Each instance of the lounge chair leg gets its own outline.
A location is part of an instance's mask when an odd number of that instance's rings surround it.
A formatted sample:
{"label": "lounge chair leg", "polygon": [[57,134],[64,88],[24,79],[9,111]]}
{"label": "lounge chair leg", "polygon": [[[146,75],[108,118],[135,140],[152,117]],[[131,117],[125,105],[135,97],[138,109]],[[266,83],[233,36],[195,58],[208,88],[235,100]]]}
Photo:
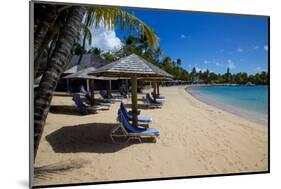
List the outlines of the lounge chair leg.
{"label": "lounge chair leg", "polygon": [[137,139],[141,144],[142,142],[140,137],[128,137],[127,142],[126,140],[127,144],[131,139]]}
{"label": "lounge chair leg", "polygon": [[118,127],[113,128],[110,134],[110,137],[112,141],[114,144],[118,144],[118,142],[115,142],[117,141],[113,138],[116,137],[124,137],[127,135],[121,134],[115,134],[115,132],[117,132],[119,130],[121,130],[123,134],[124,133],[122,129],[120,126],[116,126]]}

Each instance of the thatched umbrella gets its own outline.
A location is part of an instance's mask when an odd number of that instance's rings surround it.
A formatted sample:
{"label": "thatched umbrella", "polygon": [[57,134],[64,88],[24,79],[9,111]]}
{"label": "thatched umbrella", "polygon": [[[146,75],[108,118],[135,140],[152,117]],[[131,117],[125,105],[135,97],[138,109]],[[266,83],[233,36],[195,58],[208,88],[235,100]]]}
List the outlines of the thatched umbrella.
{"label": "thatched umbrella", "polygon": [[138,125],[138,121],[137,117],[139,113],[137,109],[137,79],[147,79],[145,80],[156,78],[154,79],[168,78],[172,78],[173,76],[164,71],[150,63],[146,60],[139,56],[135,54],[130,54],[132,55],[127,56],[100,68],[88,74],[91,75],[109,77],[126,77],[131,78],[132,84],[132,109],[133,121],[133,125],[136,126]]}
{"label": "thatched umbrella", "polygon": [[[142,80],[153,82],[152,89],[153,87],[153,93],[156,95],[153,95],[155,101],[157,96],[158,98],[160,95],[159,84],[163,82],[169,82],[173,80],[172,78],[164,77],[154,77],[152,78],[147,79],[145,78],[141,78],[139,79],[144,79]],[[150,85],[151,87],[151,82]]]}
{"label": "thatched umbrella", "polygon": [[78,71],[75,73],[68,75],[62,78],[64,79],[68,79],[66,80],[73,79],[85,79],[87,83],[87,92],[88,90],[91,94],[92,101],[93,99],[94,101],[94,96],[91,90],[90,91],[90,86],[89,81],[91,80],[95,81],[93,80],[116,80],[119,78],[107,77],[97,77],[93,75],[90,75],[88,74],[96,70],[97,69],[93,67],[89,67]]}

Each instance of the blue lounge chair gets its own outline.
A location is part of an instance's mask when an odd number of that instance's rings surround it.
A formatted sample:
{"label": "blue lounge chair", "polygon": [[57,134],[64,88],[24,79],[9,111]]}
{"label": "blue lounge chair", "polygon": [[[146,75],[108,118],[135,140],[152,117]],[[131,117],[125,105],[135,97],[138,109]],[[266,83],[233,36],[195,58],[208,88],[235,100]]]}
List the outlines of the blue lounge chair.
{"label": "blue lounge chair", "polygon": [[79,111],[82,115],[85,115],[89,113],[87,106],[82,102],[79,95],[77,94],[73,94],[72,100],[74,101]]}
{"label": "blue lounge chair", "polygon": [[104,90],[100,90],[100,95],[103,99],[108,100],[112,102],[113,101],[122,101],[123,99],[123,97],[121,96],[112,96],[112,94],[106,94],[108,93]]}
{"label": "blue lounge chair", "polygon": [[158,95],[153,92],[151,92],[151,95],[157,99],[165,99],[165,97],[163,96]]}
{"label": "blue lounge chair", "polygon": [[[88,103],[91,104],[92,100],[90,92],[85,89],[83,85],[82,84],[80,91],[84,94],[86,99],[87,99]],[[97,102],[99,103],[95,103],[96,105],[103,106],[105,110],[106,109],[109,109],[111,106],[111,102],[109,101],[104,100],[100,100],[100,101]]]}
{"label": "blue lounge chair", "polygon": [[72,94],[72,99],[75,103],[75,104],[79,111],[81,115],[85,115],[89,114],[90,111],[96,112],[96,110],[101,109],[103,108],[97,106],[89,107],[84,104],[81,99],[79,95],[80,94]]}
{"label": "blue lounge chair", "polygon": [[150,98],[152,102],[162,104],[164,104],[165,100],[165,97],[154,95],[154,93],[148,93]]}
{"label": "blue lounge chair", "polygon": [[121,86],[119,89],[119,91],[120,95],[124,98],[129,98],[130,94],[126,89],[125,86]]}
{"label": "blue lounge chair", "polygon": [[128,137],[126,141],[127,142],[132,139],[136,139],[139,140],[140,144],[142,141],[142,137],[158,137],[160,136],[160,132],[157,130],[153,128],[140,128],[132,126],[130,122],[125,118],[123,113],[122,113],[119,108],[118,113],[118,118],[117,118],[120,123],[120,124],[111,131],[110,136],[112,140],[113,143],[117,143],[114,138],[117,137]]}
{"label": "blue lounge chair", "polygon": [[87,94],[89,93],[84,87],[82,84],[80,89],[82,93]]}
{"label": "blue lounge chair", "polygon": [[91,96],[90,92],[85,89],[83,85],[82,85],[80,89],[80,91],[84,94],[86,99],[90,102],[91,102]]}
{"label": "blue lounge chair", "polygon": [[150,97],[149,93],[147,93],[144,98],[144,101],[147,106],[151,108],[158,108],[162,107],[163,104],[159,102],[156,101]]}
{"label": "blue lounge chair", "polygon": [[[144,125],[147,126],[152,122],[152,118],[148,116],[144,115],[139,115],[138,118],[138,122],[140,125]],[[127,110],[123,102],[121,102],[120,105],[120,110],[128,121],[132,121],[132,116]]]}

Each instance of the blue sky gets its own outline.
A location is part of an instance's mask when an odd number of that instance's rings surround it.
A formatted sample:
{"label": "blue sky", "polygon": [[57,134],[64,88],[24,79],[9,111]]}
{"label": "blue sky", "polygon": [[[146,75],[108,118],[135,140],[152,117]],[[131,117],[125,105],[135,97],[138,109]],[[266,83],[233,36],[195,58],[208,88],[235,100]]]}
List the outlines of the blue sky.
{"label": "blue sky", "polygon": [[[174,60],[178,58],[182,59],[182,67],[189,71],[194,67],[198,70],[208,70],[218,73],[225,73],[228,66],[232,73],[242,72],[253,73],[267,71],[268,57],[268,34],[267,17],[249,16],[244,16],[187,12],[164,11],[156,10],[123,9],[133,14],[139,18],[152,28],[160,39],[159,46],[163,50],[165,55],[169,56]],[[118,45],[127,38],[128,32],[117,30],[105,36],[103,32],[99,34],[104,38],[109,46],[113,44]]]}

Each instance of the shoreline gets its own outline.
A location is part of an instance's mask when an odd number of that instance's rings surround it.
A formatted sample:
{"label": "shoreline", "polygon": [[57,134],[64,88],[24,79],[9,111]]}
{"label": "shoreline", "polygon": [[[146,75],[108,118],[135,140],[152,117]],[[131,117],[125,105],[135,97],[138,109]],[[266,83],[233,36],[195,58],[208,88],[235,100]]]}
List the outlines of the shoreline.
{"label": "shoreline", "polygon": [[242,118],[256,123],[267,127],[268,125],[268,116],[264,115],[264,114],[247,110],[227,104],[220,102],[217,101],[202,95],[199,93],[192,91],[191,87],[204,86],[238,86],[236,85],[194,85],[190,85],[185,87],[185,91],[193,97],[201,102],[202,102],[210,106],[212,106],[221,110],[235,115]]}

